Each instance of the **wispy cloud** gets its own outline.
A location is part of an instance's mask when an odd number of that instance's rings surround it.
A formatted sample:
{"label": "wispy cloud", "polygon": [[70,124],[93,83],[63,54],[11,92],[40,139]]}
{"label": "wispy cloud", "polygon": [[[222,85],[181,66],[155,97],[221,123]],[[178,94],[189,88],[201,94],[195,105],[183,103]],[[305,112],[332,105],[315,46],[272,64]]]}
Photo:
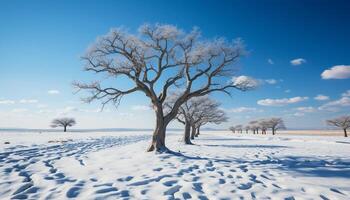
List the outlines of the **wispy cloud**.
{"label": "wispy cloud", "polygon": [[140,105],[135,105],[131,107],[132,110],[139,111],[147,111],[151,110],[151,107],[150,106]]}
{"label": "wispy cloud", "polygon": [[229,112],[235,113],[239,113],[254,112],[262,112],[262,110],[258,110],[257,108],[251,107],[238,107],[236,108],[230,109]]}
{"label": "wispy cloud", "polygon": [[264,106],[284,106],[290,104],[292,104],[304,101],[308,99],[308,97],[301,97],[297,96],[299,97],[286,98],[278,99],[265,99],[257,101],[257,104]]}
{"label": "wispy cloud", "polygon": [[342,93],[340,99],[328,102],[324,104],[317,109],[322,110],[328,111],[335,112],[342,110],[344,110],[345,107],[350,107],[350,90],[345,91],[347,92]]}
{"label": "wispy cloud", "polygon": [[314,107],[310,106],[306,107],[300,107],[296,108],[297,111],[305,113],[311,113],[316,111],[316,109]]}
{"label": "wispy cloud", "polygon": [[329,100],[329,96],[325,96],[325,95],[320,94],[316,96],[315,95],[314,99],[320,101],[324,101]]}
{"label": "wispy cloud", "polygon": [[50,90],[49,89],[48,94],[52,95],[56,95],[61,93],[60,92],[59,90]]}
{"label": "wispy cloud", "polygon": [[38,103],[38,100],[34,99],[21,99],[19,102],[19,103],[24,104],[33,104]]}
{"label": "wispy cloud", "polygon": [[270,64],[273,65],[274,63],[274,61],[270,58],[266,61]]}
{"label": "wispy cloud", "polygon": [[265,82],[269,84],[276,84],[278,81],[274,79],[266,79]]}
{"label": "wispy cloud", "polygon": [[345,97],[350,97],[350,90],[345,91],[347,92],[342,93],[342,96]]}
{"label": "wispy cloud", "polygon": [[297,58],[295,59],[294,59],[290,61],[291,65],[296,66],[301,65],[307,62],[306,61],[304,58]]}
{"label": "wispy cloud", "polygon": [[0,104],[5,104],[6,105],[11,104],[15,104],[15,101],[12,100],[0,99]]}
{"label": "wispy cloud", "polygon": [[28,111],[28,109],[22,108],[16,108],[11,111],[15,113],[20,113]]}

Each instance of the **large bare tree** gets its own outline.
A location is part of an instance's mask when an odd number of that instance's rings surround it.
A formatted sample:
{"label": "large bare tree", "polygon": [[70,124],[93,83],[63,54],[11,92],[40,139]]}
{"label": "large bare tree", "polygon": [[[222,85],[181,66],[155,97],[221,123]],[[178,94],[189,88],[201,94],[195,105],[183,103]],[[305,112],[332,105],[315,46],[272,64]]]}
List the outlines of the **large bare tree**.
{"label": "large bare tree", "polygon": [[350,128],[350,116],[341,116],[343,117],[334,118],[336,119],[331,119],[326,121],[328,125],[330,125],[338,127],[343,129],[344,133],[344,137],[348,137],[347,133],[347,129]]}
{"label": "large bare tree", "polygon": [[[157,25],[144,25],[140,27],[138,34],[132,34],[122,29],[113,29],[107,34],[98,38],[96,42],[91,45],[83,59],[85,63],[85,70],[99,74],[104,74],[115,80],[110,82],[97,81],[90,83],[73,83],[80,90],[87,90],[91,92],[90,96],[84,98],[84,102],[91,102],[95,100],[101,100],[103,106],[110,102],[118,105],[123,96],[136,92],[142,92],[149,98],[156,115],[156,126],[153,135],[151,144],[147,151],[166,151],[165,140],[167,126],[175,117],[181,105],[192,97],[203,96],[216,91],[230,94],[231,89],[246,90],[256,86],[254,82],[244,77],[232,79],[236,69],[234,65],[245,53],[242,41],[238,39],[228,43],[225,39],[201,40],[199,30],[195,27],[191,32],[187,33],[172,25]],[[183,91],[168,113],[164,113],[163,105],[168,95],[169,91],[177,87]]]}
{"label": "large bare tree", "polygon": [[51,123],[51,127],[54,128],[59,127],[63,127],[64,132],[66,132],[68,126],[69,127],[73,126],[77,123],[76,122],[74,118],[70,118],[64,117],[66,118],[60,118],[54,119]]}

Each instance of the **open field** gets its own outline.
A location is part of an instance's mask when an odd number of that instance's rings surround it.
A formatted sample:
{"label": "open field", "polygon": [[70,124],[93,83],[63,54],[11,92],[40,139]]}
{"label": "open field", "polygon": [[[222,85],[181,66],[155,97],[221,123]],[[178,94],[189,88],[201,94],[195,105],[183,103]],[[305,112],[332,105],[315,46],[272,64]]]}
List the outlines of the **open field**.
{"label": "open field", "polygon": [[[167,144],[173,152],[160,154],[144,152],[150,141],[150,132],[58,133],[1,133],[0,160],[0,199],[20,198],[41,199],[64,199],[68,198],[87,199],[244,199],[350,199],[350,140],[342,137],[316,136],[282,136],[233,134],[229,132],[219,131],[203,131],[199,138],[194,140],[195,145],[182,145],[180,132],[170,132],[167,138]],[[3,141],[11,141],[6,146]]]}

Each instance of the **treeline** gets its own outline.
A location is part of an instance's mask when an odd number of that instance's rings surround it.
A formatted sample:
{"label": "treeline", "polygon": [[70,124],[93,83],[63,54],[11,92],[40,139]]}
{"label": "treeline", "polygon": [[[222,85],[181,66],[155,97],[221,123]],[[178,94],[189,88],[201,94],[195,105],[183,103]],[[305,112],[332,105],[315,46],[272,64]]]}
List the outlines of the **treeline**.
{"label": "treeline", "polygon": [[229,129],[234,133],[243,133],[243,130],[245,133],[249,133],[249,131],[254,134],[259,134],[259,133],[263,134],[267,134],[267,130],[271,130],[272,135],[275,135],[277,130],[286,128],[284,122],[282,118],[269,118],[267,119],[263,119],[251,121],[246,125],[241,125],[231,126]]}

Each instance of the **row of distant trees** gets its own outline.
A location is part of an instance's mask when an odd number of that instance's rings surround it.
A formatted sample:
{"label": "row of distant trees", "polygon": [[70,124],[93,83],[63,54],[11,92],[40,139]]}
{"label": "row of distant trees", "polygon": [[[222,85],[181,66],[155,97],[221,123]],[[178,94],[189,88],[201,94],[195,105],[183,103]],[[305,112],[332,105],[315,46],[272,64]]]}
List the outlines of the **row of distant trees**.
{"label": "row of distant trees", "polygon": [[277,130],[286,128],[284,122],[282,118],[269,118],[267,119],[263,119],[251,121],[246,125],[241,125],[231,126],[229,129],[234,133],[243,133],[243,130],[245,133],[249,133],[250,130],[253,134],[259,134],[259,130],[261,134],[267,134],[267,130],[271,129],[272,135],[275,135]]}
{"label": "row of distant trees", "polygon": [[[280,129],[284,129],[286,128],[284,122],[282,118],[268,118],[270,119],[265,119],[255,120],[250,122],[245,126],[241,125],[231,126],[229,129],[234,133],[243,133],[244,130],[247,134],[250,130],[253,134],[259,134],[259,130],[262,134],[266,134],[267,129],[271,129],[272,135],[275,135],[276,131]],[[350,116],[343,116],[328,120],[325,121],[328,125],[337,127],[342,129],[344,133],[344,137],[348,137],[347,133],[347,129],[349,129],[350,127]]]}

